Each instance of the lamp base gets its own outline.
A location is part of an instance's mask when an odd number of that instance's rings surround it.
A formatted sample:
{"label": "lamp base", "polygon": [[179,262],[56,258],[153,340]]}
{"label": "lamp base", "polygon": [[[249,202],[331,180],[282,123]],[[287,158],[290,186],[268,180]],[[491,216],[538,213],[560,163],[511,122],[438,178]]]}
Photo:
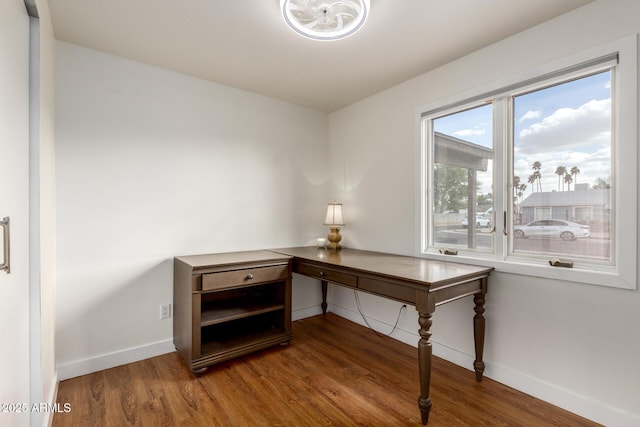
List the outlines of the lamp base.
{"label": "lamp base", "polygon": [[330,242],[327,244],[327,248],[337,250],[342,248],[342,246],[338,243],[341,241],[342,237],[340,234],[340,228],[337,226],[330,226],[330,233],[328,234],[327,239]]}

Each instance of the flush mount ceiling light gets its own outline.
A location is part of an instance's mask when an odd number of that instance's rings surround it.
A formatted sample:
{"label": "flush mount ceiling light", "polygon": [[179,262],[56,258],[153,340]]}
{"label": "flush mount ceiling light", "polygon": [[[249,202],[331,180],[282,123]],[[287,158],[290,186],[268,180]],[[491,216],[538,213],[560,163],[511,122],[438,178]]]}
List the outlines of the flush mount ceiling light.
{"label": "flush mount ceiling light", "polygon": [[370,0],[280,0],[282,16],[287,24],[300,35],[317,40],[335,40],[347,37],[358,31],[365,23],[369,13]]}

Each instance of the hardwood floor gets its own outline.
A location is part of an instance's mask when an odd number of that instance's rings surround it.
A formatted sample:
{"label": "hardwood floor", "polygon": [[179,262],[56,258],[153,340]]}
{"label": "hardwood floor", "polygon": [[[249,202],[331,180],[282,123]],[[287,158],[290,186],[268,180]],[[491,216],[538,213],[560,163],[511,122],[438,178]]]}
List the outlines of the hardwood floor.
{"label": "hardwood floor", "polygon": [[[294,338],[289,346],[269,349],[212,367],[204,375],[197,377],[190,373],[176,352],[61,382],[58,394],[58,404],[71,404],[71,412],[54,414],[53,426],[297,426],[380,426],[421,425],[417,401],[419,390],[417,370],[417,349],[387,337],[379,337],[364,327],[329,313],[293,322]],[[475,381],[474,372],[434,357],[431,392],[433,405],[428,426],[596,426],[596,424],[486,378],[480,384]]]}

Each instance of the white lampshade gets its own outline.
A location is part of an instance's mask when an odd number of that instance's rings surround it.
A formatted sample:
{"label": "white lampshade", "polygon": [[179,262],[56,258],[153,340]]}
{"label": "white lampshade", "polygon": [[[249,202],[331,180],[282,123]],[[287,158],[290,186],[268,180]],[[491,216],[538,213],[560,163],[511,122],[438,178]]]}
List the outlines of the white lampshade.
{"label": "white lampshade", "polygon": [[339,226],[344,225],[342,210],[342,203],[333,202],[328,204],[326,216],[324,224],[329,225]]}
{"label": "white lampshade", "polygon": [[305,37],[317,40],[337,40],[353,34],[364,26],[369,13],[370,0],[333,0],[329,3],[325,0],[280,0],[280,6],[282,15],[286,23],[295,31]]}

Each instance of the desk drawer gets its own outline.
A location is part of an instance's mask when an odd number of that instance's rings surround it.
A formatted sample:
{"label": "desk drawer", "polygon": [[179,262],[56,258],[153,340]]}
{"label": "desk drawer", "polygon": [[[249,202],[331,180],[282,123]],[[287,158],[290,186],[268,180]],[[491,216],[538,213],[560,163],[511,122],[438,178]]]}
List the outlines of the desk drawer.
{"label": "desk drawer", "polygon": [[213,273],[202,274],[202,291],[208,291],[246,285],[252,285],[257,283],[283,280],[288,277],[288,264],[254,268]]}
{"label": "desk drawer", "polygon": [[319,279],[351,287],[357,287],[358,280],[356,275],[350,274],[335,270],[329,269],[312,264],[298,263],[296,265],[295,271],[300,274],[315,277]]}

